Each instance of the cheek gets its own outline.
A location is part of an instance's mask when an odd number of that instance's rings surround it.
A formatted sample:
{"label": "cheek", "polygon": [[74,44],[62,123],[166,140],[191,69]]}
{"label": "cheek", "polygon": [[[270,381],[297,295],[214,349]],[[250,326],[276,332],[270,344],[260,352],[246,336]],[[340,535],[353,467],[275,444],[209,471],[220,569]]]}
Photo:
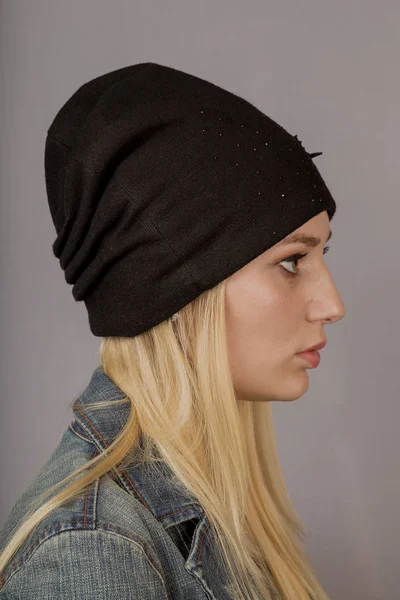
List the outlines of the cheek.
{"label": "cheek", "polygon": [[251,277],[243,277],[232,280],[226,288],[226,313],[229,324],[233,327],[244,329],[250,328],[255,324],[265,323],[271,320],[272,315],[281,310],[282,304],[282,296],[274,286],[263,280],[258,273],[257,279],[255,276]]}
{"label": "cheek", "polygon": [[271,291],[261,294],[249,294],[240,301],[231,302],[227,308],[227,338],[229,351],[235,363],[258,365],[264,367],[277,361],[285,354],[285,348],[293,335],[293,321],[289,306],[280,296]]}
{"label": "cheek", "polygon": [[[240,396],[263,400],[270,398],[275,399],[292,399],[304,393],[304,389],[299,390],[299,375],[301,364],[297,364],[295,354],[298,343],[298,334],[301,318],[299,303],[290,293],[275,286],[257,285],[253,283],[252,287],[243,285],[236,295],[231,287],[231,294],[227,297],[226,308],[227,340],[229,360],[235,387]],[[304,385],[308,384],[306,377]]]}

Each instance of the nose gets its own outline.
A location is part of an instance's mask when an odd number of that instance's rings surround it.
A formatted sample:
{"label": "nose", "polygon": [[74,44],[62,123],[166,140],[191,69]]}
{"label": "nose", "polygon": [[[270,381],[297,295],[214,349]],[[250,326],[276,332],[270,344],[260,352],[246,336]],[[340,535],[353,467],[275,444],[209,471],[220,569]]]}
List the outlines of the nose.
{"label": "nose", "polygon": [[334,323],[342,319],[343,319],[346,314],[346,310],[342,301],[340,299],[340,306],[338,306],[335,310],[331,311],[331,315],[324,320],[327,323]]}
{"label": "nose", "polygon": [[330,273],[329,272],[330,285],[328,285],[327,299],[325,303],[330,316],[326,317],[326,323],[334,323],[344,318],[346,314],[346,309],[343,301],[338,291],[336,286]]}
{"label": "nose", "polygon": [[[325,276],[322,276],[317,285],[317,292],[314,296],[314,302],[310,305],[312,314],[312,318],[309,314],[311,321],[321,321],[324,323],[334,323],[344,318],[346,311],[343,301],[337,289],[329,270],[326,267],[325,272]],[[315,286],[315,281],[313,285]]]}

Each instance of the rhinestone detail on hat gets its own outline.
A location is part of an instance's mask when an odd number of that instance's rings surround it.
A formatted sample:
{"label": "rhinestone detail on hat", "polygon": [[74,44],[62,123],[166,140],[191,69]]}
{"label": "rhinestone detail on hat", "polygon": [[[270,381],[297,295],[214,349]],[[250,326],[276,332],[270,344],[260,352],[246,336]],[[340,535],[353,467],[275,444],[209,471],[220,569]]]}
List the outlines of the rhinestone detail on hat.
{"label": "rhinestone detail on hat", "polygon": [[[317,153],[307,153],[310,158],[321,155],[322,151]],[[299,140],[297,134],[292,137],[296,140],[297,144],[298,143],[304,148],[301,140]],[[176,314],[171,318],[174,320],[178,317],[178,313],[174,313]],[[219,137],[223,136],[223,132],[219,132]],[[269,146],[269,142],[264,142],[265,146]],[[204,114],[204,110],[200,110],[200,114]],[[244,124],[240,124],[240,128],[244,128]],[[234,186],[236,188],[240,187],[236,183]],[[218,120],[222,122],[222,117],[219,117]],[[256,130],[255,133],[259,135],[259,130]],[[272,156],[269,156],[268,159],[272,161]],[[237,162],[236,161],[235,165],[237,166],[241,163]],[[301,162],[303,162],[306,160],[302,157]],[[261,172],[257,169],[256,173],[258,174]],[[229,117],[231,123],[233,121],[231,117]],[[239,142],[235,146],[240,147]],[[219,157],[214,156],[215,161]],[[280,181],[284,177],[279,176]],[[280,196],[285,197],[284,192]],[[310,201],[315,202],[314,197]],[[203,133],[207,129],[202,129]],[[318,187],[315,183],[313,187]],[[258,192],[259,197],[261,194],[261,192]],[[321,203],[322,198],[318,199]],[[292,148],[289,148],[289,151],[292,151]],[[253,151],[257,150],[256,146]],[[300,174],[297,171],[296,174]],[[275,234],[277,232],[272,232]]]}

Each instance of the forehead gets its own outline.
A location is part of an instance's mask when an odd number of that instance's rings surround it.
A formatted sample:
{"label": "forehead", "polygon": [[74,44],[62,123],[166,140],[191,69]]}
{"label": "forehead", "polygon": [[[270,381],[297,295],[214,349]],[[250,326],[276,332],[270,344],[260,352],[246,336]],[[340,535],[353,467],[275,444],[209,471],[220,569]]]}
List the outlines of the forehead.
{"label": "forehead", "polygon": [[307,221],[300,227],[293,231],[283,239],[276,243],[274,247],[280,248],[287,245],[298,243],[302,243],[309,247],[316,247],[323,241],[328,241],[332,236],[332,232],[330,229],[330,221],[327,211],[322,211]]}

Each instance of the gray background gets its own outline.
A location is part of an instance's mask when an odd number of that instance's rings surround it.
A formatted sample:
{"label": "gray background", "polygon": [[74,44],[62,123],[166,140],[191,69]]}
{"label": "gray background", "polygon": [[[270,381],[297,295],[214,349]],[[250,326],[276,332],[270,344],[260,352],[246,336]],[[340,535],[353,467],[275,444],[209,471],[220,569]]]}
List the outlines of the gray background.
{"label": "gray background", "polygon": [[43,158],[46,131],[59,108],[83,82],[108,71],[136,62],[153,61],[191,72],[245,97],[299,138],[309,152],[324,152],[315,161],[339,206],[331,226],[334,233],[326,259],[348,312],[343,320],[325,330],[328,340],[319,368],[311,371],[309,392],[293,403],[273,403],[279,449],[286,480],[294,502],[309,531],[309,555],[330,598],[344,600],[399,599],[398,569],[399,555],[399,358],[399,193],[396,176],[399,168],[399,109],[400,3],[393,1],[235,1],[231,0],[111,2],[73,0],[65,1],[2,1],[1,6],[1,251],[1,523],[15,500],[49,456],[72,417],[68,404],[85,386],[99,360],[99,339],[90,334],[84,303],[76,303],[51,248],[55,235],[46,199]]}

